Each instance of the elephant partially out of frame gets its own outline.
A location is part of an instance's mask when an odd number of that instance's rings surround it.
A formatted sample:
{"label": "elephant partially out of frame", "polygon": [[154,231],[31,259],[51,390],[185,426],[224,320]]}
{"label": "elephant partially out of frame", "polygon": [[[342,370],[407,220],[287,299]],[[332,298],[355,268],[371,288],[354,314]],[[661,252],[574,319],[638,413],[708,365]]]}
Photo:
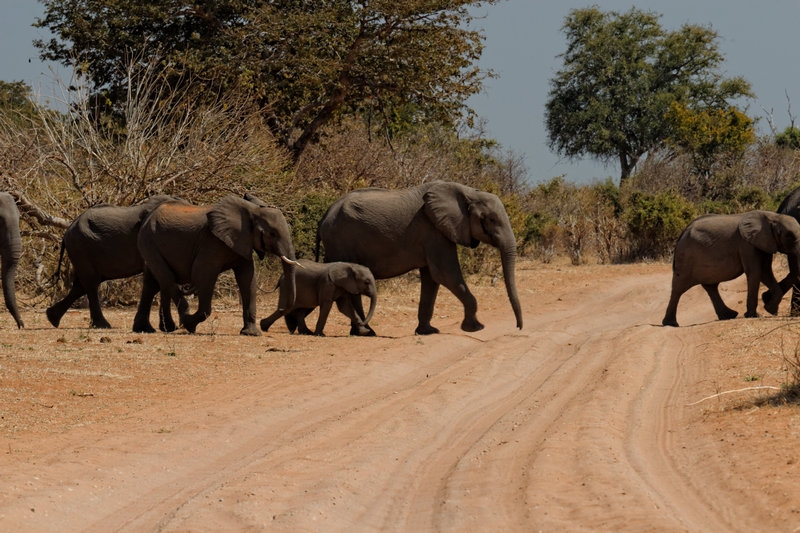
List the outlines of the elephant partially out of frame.
{"label": "elephant partially out of frame", "polygon": [[[799,279],[790,272],[784,279],[779,282],[782,292],[786,293],[791,287],[792,291],[790,309],[790,316],[800,316],[800,288],[798,285]],[[777,209],[777,213],[791,216],[800,222],[800,187],[797,187],[786,196]],[[765,302],[773,298],[771,291],[766,291],[762,296]]]}
{"label": "elephant partially out of frame", "polygon": [[64,233],[56,276],[60,272],[64,251],[68,254],[73,270],[71,287],[67,295],[46,310],[46,316],[53,326],[58,327],[63,316],[77,299],[86,294],[89,304],[91,328],[112,328],[110,324],[103,315],[98,292],[99,285],[104,281],[131,277],[143,272],[144,263],[137,247],[138,232],[143,221],[155,208],[166,202],[187,203],[181,199],[167,195],[155,195],[136,205],[126,206],[100,205],[92,207],[76,217]]}
{"label": "elephant partially out of frame", "polygon": [[254,250],[261,259],[269,252],[284,260],[283,272],[287,284],[285,305],[291,308],[295,299],[295,253],[288,224],[280,210],[231,195],[212,205],[201,206],[167,203],[157,207],[143,223],[138,236],[138,246],[145,263],[142,292],[133,327],[135,332],[154,332],[148,318],[156,292],[161,292],[160,320],[165,326],[164,331],[173,331],[176,327],[170,313],[170,303],[179,297],[180,285],[190,285],[198,295],[198,310],[192,314],[188,314],[188,304],[179,305],[180,322],[190,332],[194,333],[197,325],[211,315],[211,301],[216,280],[221,272],[232,269],[240,292],[244,324],[240,333],[244,335],[261,335],[255,321],[257,288],[253,258]]}
{"label": "elephant partially out of frame", "polygon": [[22,246],[19,223],[20,215],[15,200],[10,194],[4,192],[0,194],[0,279],[2,285],[4,300],[7,309],[14,319],[18,328],[23,328],[24,324],[17,306],[15,285],[18,266],[21,255]]}
{"label": "elephant partially out of frame", "polygon": [[[293,306],[288,307],[281,302],[286,298],[285,291],[281,290],[278,310],[260,322],[261,331],[267,331],[276,320],[283,317],[290,332],[297,330],[300,334],[324,336],[323,331],[333,303],[337,304],[338,309],[360,327],[365,334],[375,334],[367,327],[376,307],[377,291],[375,279],[369,269],[361,265],[344,262],[322,263],[301,259],[296,274],[296,298]],[[364,295],[370,298],[370,308],[363,323],[354,311],[349,295]],[[317,323],[313,332],[306,326],[305,319],[316,307],[320,308]],[[282,276],[277,285],[282,289],[285,283]]]}
{"label": "elephant partially out of frame", "polygon": [[[444,285],[460,300],[464,308],[464,317],[460,328],[465,331],[477,331],[485,327],[477,319],[477,302],[465,282],[458,259],[457,245],[475,247],[484,242],[499,249],[507,294],[519,329],[524,324],[515,281],[516,239],[502,201],[495,195],[456,183],[436,181],[405,190],[391,190],[372,188],[353,191],[331,205],[319,224],[317,240],[324,245],[326,262],[343,261],[361,264],[369,268],[376,279],[387,279],[418,268],[422,280],[416,333],[422,335],[438,333],[438,329],[430,324],[439,285]],[[364,317],[360,298],[353,303],[360,317]],[[358,323],[352,322],[351,334],[359,334]]]}
{"label": "elephant partially out of frame", "polygon": [[767,211],[755,210],[743,214],[723,215],[705,215],[691,222],[678,239],[674,253],[672,287],[671,295],[662,324],[666,326],[678,326],[676,312],[679,300],[683,293],[695,285],[702,285],[711,300],[718,318],[722,320],[735,318],[739,313],[725,305],[718,291],[719,283],[737,278],[744,273],[747,278],[747,300],[745,317],[757,317],[758,291],[761,282],[769,288],[771,295],[765,303],[765,309],[775,315],[784,292],[775,279],[772,269],[773,253],[780,252],[787,255],[791,272],[795,275],[800,271],[800,224],[792,217]]}

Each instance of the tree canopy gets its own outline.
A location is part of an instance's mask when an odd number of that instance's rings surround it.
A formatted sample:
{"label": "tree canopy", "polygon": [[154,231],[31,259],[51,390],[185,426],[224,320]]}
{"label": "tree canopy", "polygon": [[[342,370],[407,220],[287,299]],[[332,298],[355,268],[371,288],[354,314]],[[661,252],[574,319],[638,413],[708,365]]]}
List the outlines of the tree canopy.
{"label": "tree canopy", "polygon": [[258,102],[276,139],[291,150],[296,160],[327,122],[344,113],[363,113],[376,122],[390,123],[402,110],[413,109],[415,118],[452,124],[471,113],[465,103],[469,96],[481,90],[483,80],[488,74],[474,65],[482,52],[482,33],[468,29],[469,7],[491,3],[495,0],[325,0],[42,0],[46,10],[35,26],[49,29],[55,37],[35,42],[44,59],[78,66],[110,107],[123,100],[130,61],[146,62],[158,59],[175,84],[188,84],[201,97],[235,90],[243,91]]}
{"label": "tree canopy", "polygon": [[626,13],[604,12],[595,7],[570,11],[562,28],[567,38],[567,50],[561,56],[564,64],[552,80],[546,107],[546,123],[550,148],[569,159],[590,156],[606,162],[618,161],[621,171],[621,183],[629,177],[642,156],[663,143],[674,133],[672,124],[665,117],[675,101],[684,109],[715,114],[717,109],[730,113],[733,99],[752,96],[749,83],[741,77],[725,78],[720,69],[724,59],[718,47],[718,35],[709,27],[686,24],[674,32],[661,28],[658,15],[633,8]]}

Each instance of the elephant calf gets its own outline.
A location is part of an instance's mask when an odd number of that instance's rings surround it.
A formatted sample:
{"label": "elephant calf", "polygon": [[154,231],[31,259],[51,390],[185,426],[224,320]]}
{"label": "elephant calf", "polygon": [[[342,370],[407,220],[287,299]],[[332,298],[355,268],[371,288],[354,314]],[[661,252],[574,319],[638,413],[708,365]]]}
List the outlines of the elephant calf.
{"label": "elephant calf", "polygon": [[775,315],[784,292],[777,282],[772,271],[772,255],[779,252],[788,255],[790,270],[795,276],[800,270],[800,223],[792,217],[766,211],[755,210],[743,214],[727,215],[708,215],[697,218],[688,225],[679,238],[674,253],[671,297],[662,324],[666,326],[677,326],[676,311],[680,297],[691,287],[701,284],[709,296],[719,320],[733,319],[739,314],[725,305],[718,291],[718,283],[738,278],[743,272],[747,278],[747,303],[745,317],[757,317],[758,290],[761,282],[768,286],[770,295],[765,302],[765,309]]}
{"label": "elephant calf", "polygon": [[[260,322],[261,329],[266,332],[274,322],[283,316],[290,332],[297,330],[301,334],[313,334],[306,325],[305,319],[316,307],[320,307],[319,315],[313,335],[324,336],[323,331],[332,305],[335,301],[339,310],[359,326],[357,333],[363,336],[375,335],[368,325],[375,309],[377,299],[376,282],[370,270],[362,265],[347,262],[319,263],[307,260],[299,260],[300,267],[295,271],[296,283],[296,297],[294,305],[288,308],[284,304],[283,275],[277,284],[282,288],[278,309],[271,315]],[[371,303],[366,317],[362,322],[353,308],[351,297],[369,296]]]}

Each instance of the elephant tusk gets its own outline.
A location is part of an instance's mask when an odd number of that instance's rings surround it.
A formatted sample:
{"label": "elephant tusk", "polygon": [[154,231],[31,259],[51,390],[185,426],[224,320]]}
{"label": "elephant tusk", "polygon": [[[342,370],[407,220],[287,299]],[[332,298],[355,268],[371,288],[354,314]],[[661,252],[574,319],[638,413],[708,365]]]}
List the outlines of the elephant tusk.
{"label": "elephant tusk", "polygon": [[296,261],[288,259],[286,256],[280,255],[281,258],[285,263],[297,266],[301,268],[306,268],[303,265]]}

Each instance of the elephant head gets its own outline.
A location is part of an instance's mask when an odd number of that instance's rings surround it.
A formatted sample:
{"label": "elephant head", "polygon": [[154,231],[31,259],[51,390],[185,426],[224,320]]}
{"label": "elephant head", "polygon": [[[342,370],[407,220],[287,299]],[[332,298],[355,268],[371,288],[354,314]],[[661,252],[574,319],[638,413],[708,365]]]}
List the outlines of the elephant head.
{"label": "elephant head", "polygon": [[800,223],[791,216],[765,211],[755,210],[742,215],[738,228],[739,232],[743,239],[760,250],[770,254],[778,252],[786,254],[790,257],[790,269],[792,265],[791,257],[800,258]]}
{"label": "elephant head", "polygon": [[377,300],[377,292],[375,279],[370,270],[366,267],[361,265],[350,263],[333,263],[328,271],[328,277],[332,284],[352,295],[367,295],[370,299],[370,306],[366,317],[364,321],[365,325],[369,323],[375,311]]}
{"label": "elephant head", "polygon": [[229,247],[242,257],[250,258],[254,250],[262,260],[267,252],[281,258],[283,262],[283,271],[286,281],[287,308],[294,304],[296,291],[295,286],[295,254],[289,226],[282,212],[277,208],[258,205],[250,201],[231,195],[218,202],[208,213],[209,226],[212,233]]}
{"label": "elephant head", "polygon": [[517,327],[521,329],[523,324],[522,314],[515,282],[516,240],[509,218],[500,198],[493,194],[454,183],[444,182],[431,183],[423,197],[425,213],[440,232],[453,242],[465,246],[475,247],[482,242],[497,248],[501,257],[501,261],[507,294],[516,318]]}

